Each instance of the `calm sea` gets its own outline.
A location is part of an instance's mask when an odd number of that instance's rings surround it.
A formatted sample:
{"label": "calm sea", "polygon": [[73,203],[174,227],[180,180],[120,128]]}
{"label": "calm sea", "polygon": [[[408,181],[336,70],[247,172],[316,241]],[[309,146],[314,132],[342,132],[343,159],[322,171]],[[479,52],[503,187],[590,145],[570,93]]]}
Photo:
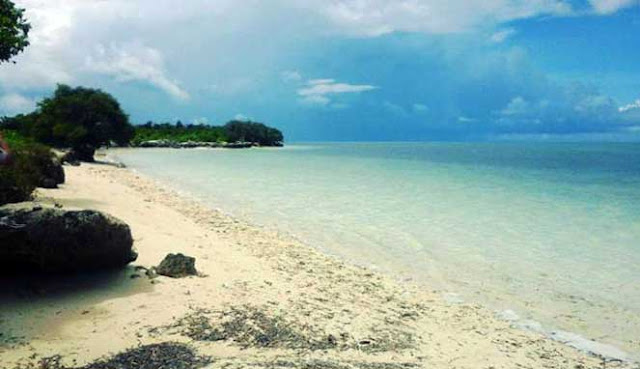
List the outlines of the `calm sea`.
{"label": "calm sea", "polygon": [[118,151],[118,158],[137,170],[224,211],[257,224],[285,231],[321,250],[359,264],[370,266],[404,279],[423,282],[443,293],[453,303],[460,301],[481,302],[517,324],[565,338],[571,336],[560,331],[574,332],[587,338],[615,346],[635,356],[640,355],[640,144],[480,143],[329,143],[289,145],[281,149],[221,150],[186,150],[158,149]]}

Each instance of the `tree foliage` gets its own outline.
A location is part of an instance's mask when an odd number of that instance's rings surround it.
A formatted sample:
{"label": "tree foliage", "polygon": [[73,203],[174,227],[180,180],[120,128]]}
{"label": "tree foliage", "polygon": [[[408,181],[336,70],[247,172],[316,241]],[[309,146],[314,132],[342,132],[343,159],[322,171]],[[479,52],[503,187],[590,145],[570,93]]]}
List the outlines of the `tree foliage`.
{"label": "tree foliage", "polygon": [[262,123],[256,122],[247,122],[234,120],[227,123],[224,128],[227,139],[231,142],[235,142],[239,141],[246,142],[252,142],[257,143],[263,146],[278,146],[282,144],[283,140],[282,132],[277,129],[269,127]]}
{"label": "tree foliage", "polygon": [[178,121],[175,125],[168,123],[164,123],[158,124],[151,122],[141,125],[135,127],[135,135],[132,142],[135,145],[145,141],[160,140],[166,140],[179,143],[191,141],[200,142],[222,142],[226,141],[225,131],[222,127],[204,125],[185,125]]}
{"label": "tree foliage", "polygon": [[16,8],[14,3],[9,0],[0,0],[0,63],[9,61],[13,57],[20,53],[29,45],[28,36],[31,26],[24,17],[24,9]]}
{"label": "tree foliage", "polygon": [[109,94],[97,89],[81,87],[72,88],[66,85],[59,85],[51,98],[46,98],[38,103],[38,108],[32,113],[4,119],[3,125],[7,128],[19,129],[22,134],[33,138],[39,142],[56,147],[69,147],[91,158],[96,148],[102,145],[108,145],[112,141],[120,145],[126,145],[133,136],[133,128],[129,122],[128,117],[122,110],[116,99]]}
{"label": "tree foliage", "polygon": [[135,136],[132,142],[136,145],[144,141],[161,140],[165,140],[179,143],[188,141],[201,142],[249,142],[256,143],[262,146],[278,146],[282,145],[283,139],[283,134],[277,129],[255,122],[231,121],[223,126],[197,125],[185,125],[178,121],[175,125],[168,123],[158,124],[151,122],[141,125],[135,127]]}

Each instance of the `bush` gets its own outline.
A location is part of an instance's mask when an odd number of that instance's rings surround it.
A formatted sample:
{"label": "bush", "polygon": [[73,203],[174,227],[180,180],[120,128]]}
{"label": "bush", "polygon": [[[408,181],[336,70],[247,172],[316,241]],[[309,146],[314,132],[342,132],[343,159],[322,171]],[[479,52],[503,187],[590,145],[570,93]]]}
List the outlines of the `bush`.
{"label": "bush", "polygon": [[8,165],[0,166],[0,205],[11,203],[26,201],[30,199],[32,193],[40,184],[44,175],[47,171],[53,160],[53,154],[49,148],[43,145],[34,142],[12,131],[4,131],[5,138],[12,149],[12,162]]}

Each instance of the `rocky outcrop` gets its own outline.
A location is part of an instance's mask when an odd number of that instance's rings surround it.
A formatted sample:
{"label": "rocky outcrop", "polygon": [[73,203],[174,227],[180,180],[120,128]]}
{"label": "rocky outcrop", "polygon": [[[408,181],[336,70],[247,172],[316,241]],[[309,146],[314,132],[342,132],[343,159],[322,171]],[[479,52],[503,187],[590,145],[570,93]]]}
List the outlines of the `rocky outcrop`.
{"label": "rocky outcrop", "polygon": [[137,258],[137,254],[133,249],[133,240],[128,225],[111,216],[93,210],[70,211],[28,202],[0,207],[0,273],[20,271],[33,272],[72,272],[123,267]]}
{"label": "rocky outcrop", "polygon": [[65,181],[65,175],[64,170],[61,163],[57,158],[53,157],[51,160],[44,165],[41,172],[41,176],[39,184],[39,187],[46,188],[57,188],[59,184],[63,184]]}
{"label": "rocky outcrop", "polygon": [[197,271],[195,267],[195,258],[178,253],[179,254],[168,254],[162,261],[159,266],[154,269],[157,274],[175,278],[179,278],[193,275],[197,275]]}
{"label": "rocky outcrop", "polygon": [[61,162],[64,164],[68,164],[74,166],[78,166],[80,165],[80,161],[77,157],[76,153],[72,150],[63,155],[61,158]]}

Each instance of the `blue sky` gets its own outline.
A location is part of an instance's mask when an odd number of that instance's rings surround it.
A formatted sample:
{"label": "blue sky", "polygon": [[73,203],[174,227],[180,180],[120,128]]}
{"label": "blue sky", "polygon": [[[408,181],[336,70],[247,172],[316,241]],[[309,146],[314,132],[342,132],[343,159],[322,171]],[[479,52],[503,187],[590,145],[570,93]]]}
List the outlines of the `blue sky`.
{"label": "blue sky", "polygon": [[32,46],[12,64],[0,64],[0,115],[31,111],[39,99],[51,93],[57,82],[103,88],[117,97],[136,124],[147,120],[219,123],[235,118],[259,120],[281,128],[290,141],[327,140],[504,140],[516,139],[579,140],[638,140],[640,136],[640,0],[557,1],[553,0],[308,0],[238,1],[224,0],[179,2],[171,0],[17,0],[33,23]]}

